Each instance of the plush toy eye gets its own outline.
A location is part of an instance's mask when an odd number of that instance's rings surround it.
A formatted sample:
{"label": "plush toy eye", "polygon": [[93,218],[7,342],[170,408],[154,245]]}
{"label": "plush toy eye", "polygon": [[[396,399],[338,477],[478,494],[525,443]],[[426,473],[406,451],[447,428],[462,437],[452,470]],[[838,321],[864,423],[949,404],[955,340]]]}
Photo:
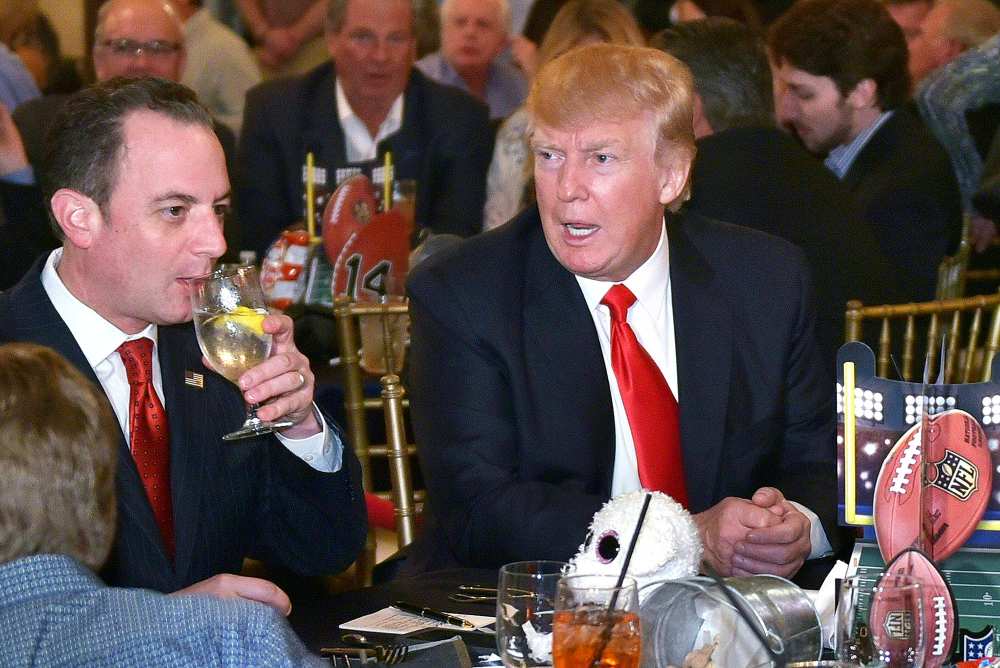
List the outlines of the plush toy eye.
{"label": "plush toy eye", "polygon": [[610,563],[616,558],[620,550],[620,544],[617,532],[613,530],[610,530],[601,535],[596,548],[598,560],[604,563]]}

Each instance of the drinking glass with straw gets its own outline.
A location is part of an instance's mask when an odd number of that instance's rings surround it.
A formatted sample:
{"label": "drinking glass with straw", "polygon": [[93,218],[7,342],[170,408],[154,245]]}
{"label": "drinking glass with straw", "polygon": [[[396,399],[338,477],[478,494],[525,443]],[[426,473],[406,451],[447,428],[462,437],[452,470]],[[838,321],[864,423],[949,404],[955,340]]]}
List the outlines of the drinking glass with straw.
{"label": "drinking glass with straw", "polygon": [[641,656],[641,629],[638,600],[638,587],[636,581],[626,575],[648,510],[652,494],[646,494],[620,573],[617,577],[605,575],[579,575],[564,577],[560,582],[557,592],[553,647],[554,668],[638,668]]}

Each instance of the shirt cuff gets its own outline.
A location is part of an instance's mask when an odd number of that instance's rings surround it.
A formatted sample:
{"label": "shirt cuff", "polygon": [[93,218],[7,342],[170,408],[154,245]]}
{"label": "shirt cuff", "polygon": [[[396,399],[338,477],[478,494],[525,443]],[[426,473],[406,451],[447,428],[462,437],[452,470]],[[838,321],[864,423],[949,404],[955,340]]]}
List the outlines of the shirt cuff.
{"label": "shirt cuff", "polygon": [[330,429],[318,408],[313,404],[314,415],[322,428],[321,432],[309,437],[298,439],[288,438],[276,432],[277,439],[293,454],[301,459],[315,470],[326,473],[331,473],[339,471],[342,465],[343,445],[338,435]]}
{"label": "shirt cuff", "polygon": [[819,517],[812,511],[801,504],[794,501],[789,501],[793,505],[809,519],[810,525],[810,531],[811,551],[807,559],[815,559],[830,555],[833,551]]}
{"label": "shirt cuff", "polygon": [[32,166],[29,165],[15,171],[0,175],[0,180],[18,185],[30,186],[36,184],[34,172]]}

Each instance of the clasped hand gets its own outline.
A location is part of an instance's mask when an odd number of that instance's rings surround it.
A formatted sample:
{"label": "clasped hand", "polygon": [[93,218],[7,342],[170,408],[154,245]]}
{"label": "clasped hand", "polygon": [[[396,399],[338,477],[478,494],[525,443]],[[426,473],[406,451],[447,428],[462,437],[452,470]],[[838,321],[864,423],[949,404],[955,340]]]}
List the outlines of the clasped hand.
{"label": "clasped hand", "polygon": [[693,516],[704,546],[703,562],[722,576],[739,576],[768,573],[790,578],[798,571],[811,551],[810,520],[792,504],[776,488],[764,487],[756,492],[750,500],[728,497],[709,509]]}

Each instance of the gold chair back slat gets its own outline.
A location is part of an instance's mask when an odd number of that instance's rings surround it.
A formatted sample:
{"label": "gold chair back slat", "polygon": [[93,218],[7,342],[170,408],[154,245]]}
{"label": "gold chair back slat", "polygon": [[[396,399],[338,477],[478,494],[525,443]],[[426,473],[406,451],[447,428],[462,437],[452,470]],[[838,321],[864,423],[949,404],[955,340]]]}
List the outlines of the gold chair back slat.
{"label": "gold chair back slat", "polygon": [[[875,320],[879,321],[877,360],[877,374],[882,377],[894,376],[892,366],[892,345],[901,345],[900,357],[902,378],[911,381],[916,380],[917,366],[922,371],[926,359],[931,378],[936,377],[940,366],[944,361],[946,372],[945,382],[979,382],[989,379],[991,363],[1000,348],[1000,293],[928,302],[866,306],[853,299],[847,306],[845,336],[848,341],[862,340],[863,321]],[[916,352],[918,341],[925,341],[924,359],[917,359]],[[944,359],[940,359],[942,339],[946,332],[948,339]],[[990,324],[984,340],[984,319],[988,311],[991,317]],[[893,323],[903,321],[901,338],[898,329],[894,330]],[[962,335],[963,324],[968,328]]]}
{"label": "gold chair back slat", "polygon": [[381,377],[382,396],[388,445],[388,457],[398,546],[400,549],[410,544],[415,539],[417,508],[415,503],[402,401],[405,391],[398,376],[390,373]]}
{"label": "gold chair back slat", "polygon": [[[386,304],[354,302],[344,296],[335,300],[334,311],[338,324],[343,372],[347,435],[362,467],[362,481],[366,492],[380,493],[373,489],[372,470],[372,458],[384,457],[389,461],[390,482],[393,489],[390,495],[394,504],[398,530],[400,506],[396,503],[396,484],[401,481],[394,472],[396,452],[392,439],[395,432],[390,428],[390,415],[385,413],[387,444],[371,444],[368,430],[367,411],[385,410],[385,398],[364,397],[364,382],[368,376],[362,367],[360,326],[361,318],[381,318],[382,360],[389,372],[394,369],[394,355],[386,316],[399,317],[408,313],[408,304],[396,302]],[[369,586],[375,563],[375,536],[373,528],[369,533],[364,552],[357,562],[358,583]],[[422,497],[413,493],[411,482],[410,486],[409,503],[404,510],[408,519],[420,507],[414,500]],[[409,401],[401,395],[393,400],[393,405],[400,408],[399,424],[403,426],[402,414],[409,406]],[[406,458],[416,453],[416,446],[407,443],[404,434],[402,444],[402,456]],[[412,522],[405,538],[407,543],[412,540]],[[400,533],[396,539],[403,546],[404,536]],[[409,463],[407,459],[406,466],[408,480]]]}

